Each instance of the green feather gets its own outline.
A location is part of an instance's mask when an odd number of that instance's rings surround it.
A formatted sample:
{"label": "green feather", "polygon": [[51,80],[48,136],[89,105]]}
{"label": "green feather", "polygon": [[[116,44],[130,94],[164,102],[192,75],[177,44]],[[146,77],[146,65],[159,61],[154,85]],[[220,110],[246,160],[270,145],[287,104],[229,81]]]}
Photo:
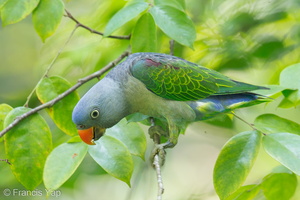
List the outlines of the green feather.
{"label": "green feather", "polygon": [[215,95],[233,94],[247,92],[255,90],[263,89],[267,89],[267,88],[260,86],[253,85],[241,82],[233,81],[237,84],[233,87],[220,87],[218,92]]}
{"label": "green feather", "polygon": [[139,80],[144,83],[147,88],[148,89],[157,95],[166,99],[182,101],[190,101],[202,99],[212,95],[219,95],[240,93],[258,89],[262,89],[262,87],[234,81],[223,75],[217,72],[179,58],[173,57],[169,59],[161,57],[159,59],[153,60],[156,58],[145,58],[138,60],[132,65],[131,70],[132,75]]}

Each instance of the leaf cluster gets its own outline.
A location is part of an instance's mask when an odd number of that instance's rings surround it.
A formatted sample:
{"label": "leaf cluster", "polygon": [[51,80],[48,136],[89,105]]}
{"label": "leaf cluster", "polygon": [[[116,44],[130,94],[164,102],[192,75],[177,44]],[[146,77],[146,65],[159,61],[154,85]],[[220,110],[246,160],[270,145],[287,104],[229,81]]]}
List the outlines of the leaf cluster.
{"label": "leaf cluster", "polygon": [[[6,154],[11,164],[11,170],[22,185],[31,190],[35,189],[43,180],[46,188],[50,191],[57,189],[71,176],[82,161],[87,152],[91,155],[94,159],[106,172],[130,185],[130,179],[134,168],[132,156],[144,157],[146,146],[146,139],[143,132],[136,123],[128,123],[124,120],[117,124],[114,128],[108,129],[106,135],[97,142],[97,145],[89,147],[79,139],[75,125],[71,119],[72,110],[79,99],[79,95],[75,91],[59,102],[47,110],[48,114],[59,129],[68,135],[73,137],[69,141],[64,143],[53,149],[52,148],[52,138],[50,129],[47,123],[41,115],[37,113],[30,116],[14,127],[4,136]],[[42,103],[46,103],[59,95],[71,87],[70,83],[61,77],[55,76],[43,78],[37,86],[36,91],[37,96]],[[12,108],[6,104],[0,104],[1,119],[4,128],[10,125],[15,118],[31,110],[30,108],[22,107]]]}
{"label": "leaf cluster", "polygon": [[[278,116],[274,114],[264,114],[257,117],[254,122],[254,130],[240,133],[234,136],[225,144],[220,153],[216,162],[214,170],[214,185],[217,193],[221,199],[231,200],[246,199],[254,199],[262,195],[267,199],[289,199],[294,195],[298,183],[296,176],[300,175],[299,161],[300,161],[299,153],[300,131],[300,124],[295,122]],[[274,171],[264,177],[259,184],[249,185],[242,186],[254,164],[261,147],[272,157],[282,165],[274,169]],[[293,92],[297,93],[300,88],[292,84],[296,81],[299,70],[299,65],[292,65],[283,70],[280,75],[280,86],[275,86],[269,91],[269,95],[275,98],[282,94],[283,98],[277,106],[282,108],[283,102],[287,101],[285,94],[286,90],[290,90],[291,86],[294,88]],[[292,99],[289,105],[295,106],[299,105],[299,98]],[[286,189],[286,183],[289,183],[289,189]]]}
{"label": "leaf cluster", "polygon": [[[90,21],[82,19],[92,27],[103,29],[103,40],[87,40],[88,36],[80,32],[77,39],[85,43],[78,48],[78,43],[74,42],[75,49],[63,52],[57,65],[64,77],[69,77],[77,71],[80,76],[98,69],[130,45],[132,52],[157,52],[170,53],[218,70],[243,70],[261,68],[265,69],[264,80],[273,84],[266,86],[272,89],[261,94],[269,96],[278,102],[277,107],[285,109],[300,106],[300,90],[299,77],[300,73],[299,56],[300,33],[299,12],[294,12],[298,4],[292,0],[288,2],[281,0],[276,3],[267,1],[237,1],[159,0],[150,1],[133,0],[126,3],[122,1],[109,1],[92,15]],[[11,164],[11,169],[18,181],[28,189],[33,190],[43,181],[47,190],[54,190],[58,188],[70,178],[88,154],[110,175],[130,184],[130,180],[134,167],[133,156],[144,158],[146,143],[145,135],[136,122],[146,120],[148,116],[134,115],[108,130],[105,136],[99,140],[95,146],[88,146],[81,142],[77,134],[75,125],[71,122],[71,111],[79,99],[79,93],[75,91],[51,107],[46,109],[47,114],[37,113],[29,117],[13,128],[0,141],[5,141],[5,153]],[[254,199],[262,196],[266,199],[289,199],[294,195],[297,185],[297,178],[300,174],[299,139],[300,124],[273,114],[264,114],[256,117],[253,130],[240,133],[232,137],[224,146],[216,162],[214,170],[214,187],[220,199]],[[54,39],[43,48],[44,54],[41,60],[46,63],[52,55],[48,51],[57,43],[61,44],[59,36],[53,35],[59,27],[66,5],[60,0],[0,0],[1,23],[5,26],[19,22],[31,14],[33,26],[44,43],[52,34]],[[72,86],[70,82],[59,76],[46,76],[36,85],[36,95],[42,104],[54,99]],[[251,170],[262,148],[281,165],[260,180],[255,184],[243,185]],[[32,110],[26,107],[13,108],[7,104],[0,104],[0,130],[9,126],[18,116]],[[209,122],[213,124],[229,128],[234,127],[231,116],[226,115]],[[129,34],[128,40],[109,42],[105,39],[114,34]],[[52,123],[64,134],[57,139],[54,134]],[[106,12],[102,12],[105,6],[110,7]],[[174,41],[169,49],[169,40]],[[65,26],[61,29],[69,31]],[[265,74],[271,74],[267,78]]]}

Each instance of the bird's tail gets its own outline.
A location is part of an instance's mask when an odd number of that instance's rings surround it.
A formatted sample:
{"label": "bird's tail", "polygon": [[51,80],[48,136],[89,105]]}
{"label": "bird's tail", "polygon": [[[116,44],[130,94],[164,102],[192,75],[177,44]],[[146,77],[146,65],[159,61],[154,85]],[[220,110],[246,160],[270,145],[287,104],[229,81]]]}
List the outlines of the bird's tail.
{"label": "bird's tail", "polygon": [[197,120],[203,120],[211,118],[215,116],[220,113],[224,113],[229,112],[236,109],[256,105],[261,103],[268,102],[272,101],[272,99],[268,97],[259,94],[248,92],[245,93],[221,95],[211,96],[205,99],[195,101],[191,102],[190,103],[191,108],[195,111]]}

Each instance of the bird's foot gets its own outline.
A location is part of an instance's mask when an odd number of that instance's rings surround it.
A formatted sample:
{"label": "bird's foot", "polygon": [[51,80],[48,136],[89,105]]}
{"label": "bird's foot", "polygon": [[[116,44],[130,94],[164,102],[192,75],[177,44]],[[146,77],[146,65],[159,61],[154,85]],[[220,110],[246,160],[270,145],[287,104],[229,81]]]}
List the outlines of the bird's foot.
{"label": "bird's foot", "polygon": [[[153,122],[151,127],[148,130],[148,134],[149,134],[151,139],[153,139],[155,146],[151,154],[150,159],[152,164],[153,164],[155,156],[157,155],[159,159],[159,162],[160,166],[163,166],[165,162],[166,154],[166,153],[165,149],[174,147],[177,143],[177,141],[178,135],[176,138],[176,135],[172,134],[170,136],[169,131],[165,131],[161,126],[157,125]],[[161,143],[161,136],[168,138],[168,141],[164,143]]]}
{"label": "bird's foot", "polygon": [[166,152],[165,149],[164,144],[155,144],[155,146],[153,150],[152,151],[151,155],[150,160],[153,165],[154,168],[154,160],[156,159],[154,159],[156,155],[158,155],[159,165],[162,166],[164,165],[166,156]]}
{"label": "bird's foot", "polygon": [[166,153],[165,149],[167,148],[171,148],[175,146],[172,142],[168,141],[167,142],[160,144],[155,144],[155,146],[153,150],[152,151],[150,159],[152,164],[154,160],[155,155],[156,156],[157,155],[159,156],[159,160],[160,166],[163,166],[165,162],[166,154]]}
{"label": "bird's foot", "polygon": [[153,126],[151,126],[148,131],[148,133],[151,139],[153,139],[154,143],[158,144],[159,142],[157,137],[163,136],[168,137],[168,135],[169,135],[167,131],[164,130],[161,126],[155,125]]}
{"label": "bird's foot", "polygon": [[168,137],[168,132],[164,130],[161,126],[156,125],[152,125],[149,129],[148,132],[150,136],[151,139],[153,139],[155,146],[151,154],[150,159],[150,160],[153,165],[154,161],[154,158],[157,154],[159,158],[159,162],[160,166],[163,166],[165,162],[166,154],[165,147],[166,149],[169,143],[170,142],[168,142],[161,144],[160,143],[160,137],[163,136]]}

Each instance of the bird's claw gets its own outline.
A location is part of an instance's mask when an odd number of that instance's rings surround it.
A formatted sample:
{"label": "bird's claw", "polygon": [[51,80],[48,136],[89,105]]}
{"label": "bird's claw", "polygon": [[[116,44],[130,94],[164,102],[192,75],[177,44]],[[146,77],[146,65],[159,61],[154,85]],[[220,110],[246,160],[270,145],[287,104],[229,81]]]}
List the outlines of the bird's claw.
{"label": "bird's claw", "polygon": [[[148,134],[149,134],[151,139],[153,139],[155,146],[151,154],[150,159],[152,164],[153,164],[155,156],[158,155],[159,159],[159,162],[160,166],[163,166],[165,162],[166,154],[165,148],[172,148],[177,142],[177,140],[174,140],[172,136],[172,138],[169,137],[169,132],[164,130],[161,126],[157,125],[152,125],[148,130]],[[164,143],[161,144],[160,142],[161,136],[167,137],[168,139],[168,141]]]}
{"label": "bird's claw", "polygon": [[[161,126],[155,125],[153,126],[151,126],[148,131],[149,134],[151,139],[155,140],[155,136],[157,135],[158,136],[163,136],[167,137],[168,136],[168,132],[164,130]],[[157,142],[155,141],[154,141],[155,143]]]}
{"label": "bird's claw", "polygon": [[164,144],[156,144],[151,154],[151,155],[150,159],[152,164],[154,163],[154,158],[157,154],[159,158],[159,165],[162,166],[164,165],[166,156],[165,146],[165,142]]}

